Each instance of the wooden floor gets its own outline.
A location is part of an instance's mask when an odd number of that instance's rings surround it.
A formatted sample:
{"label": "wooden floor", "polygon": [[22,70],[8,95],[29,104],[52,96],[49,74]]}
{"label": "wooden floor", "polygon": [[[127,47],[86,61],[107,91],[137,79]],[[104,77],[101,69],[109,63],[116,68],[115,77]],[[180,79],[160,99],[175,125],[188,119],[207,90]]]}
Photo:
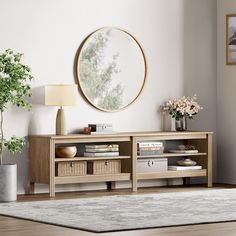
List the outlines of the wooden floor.
{"label": "wooden floor", "polygon": [[[191,226],[173,227],[154,229],[144,230],[126,231],[110,233],[100,233],[98,234],[77,230],[34,222],[7,217],[0,216],[0,236],[41,236],[45,235],[54,236],[93,236],[97,235],[102,236],[155,236],[199,236],[236,236],[236,222],[198,225]],[[134,194],[127,190],[114,190],[112,191],[106,191],[66,193],[58,193],[54,199],[67,199],[74,198],[102,196],[122,194],[122,195],[129,194]],[[190,191],[207,190],[207,188],[200,186],[193,186],[189,187],[172,187],[150,188],[140,189],[137,194],[144,193],[176,192],[181,191]],[[49,199],[48,195],[44,194],[38,194],[36,195],[24,195],[18,197],[18,201],[32,201],[45,200]],[[215,185],[213,189],[220,188],[231,188],[236,186],[228,185]]]}

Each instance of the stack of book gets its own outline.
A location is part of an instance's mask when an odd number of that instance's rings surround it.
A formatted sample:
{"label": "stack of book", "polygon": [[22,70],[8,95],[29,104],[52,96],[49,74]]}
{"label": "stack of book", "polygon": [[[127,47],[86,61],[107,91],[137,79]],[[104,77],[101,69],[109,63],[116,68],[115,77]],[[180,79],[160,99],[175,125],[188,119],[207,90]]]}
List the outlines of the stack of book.
{"label": "stack of book", "polygon": [[137,148],[137,154],[141,156],[150,155],[156,155],[163,154],[164,148],[163,142],[139,142]]}
{"label": "stack of book", "polygon": [[183,170],[201,170],[202,168],[202,166],[194,165],[196,166],[168,166],[168,170],[174,171]]}
{"label": "stack of book", "polygon": [[96,157],[109,156],[107,157],[114,156],[119,156],[119,145],[115,144],[100,144],[96,145],[90,144],[92,145],[85,145],[85,149],[84,156],[87,157]]}

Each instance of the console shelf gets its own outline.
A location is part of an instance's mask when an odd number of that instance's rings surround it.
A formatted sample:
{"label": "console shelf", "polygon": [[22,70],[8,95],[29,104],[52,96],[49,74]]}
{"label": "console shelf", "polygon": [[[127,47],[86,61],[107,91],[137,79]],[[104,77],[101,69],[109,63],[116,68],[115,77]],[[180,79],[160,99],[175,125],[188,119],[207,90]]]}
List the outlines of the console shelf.
{"label": "console shelf", "polygon": [[165,178],[174,178],[195,177],[206,176],[207,174],[207,170],[205,169],[201,169],[203,170],[184,170],[172,171],[149,173],[137,173],[137,179],[141,180],[144,179],[148,179]]}
{"label": "console shelf", "polygon": [[119,174],[115,174],[99,175],[94,175],[76,176],[57,177],[55,177],[55,183],[58,184],[78,183],[82,183],[97,182],[101,182],[120,181],[126,181],[131,180],[131,175],[128,173],[123,173]]}
{"label": "console shelf", "polygon": [[[77,134],[61,136],[59,135],[33,135],[29,136],[29,150],[30,168],[29,172],[30,178],[30,192],[34,193],[35,187],[35,183],[49,184],[49,193],[51,197],[55,197],[56,185],[61,184],[71,184],[97,182],[107,182],[109,188],[114,189],[116,181],[130,181],[132,185],[132,191],[137,191],[138,187],[138,182],[142,180],[153,179],[181,178],[200,177],[205,176],[208,188],[212,186],[212,132],[195,131],[179,132],[129,132],[106,134],[87,135]],[[137,173],[137,163],[139,159],[164,158],[168,158],[168,164],[174,163],[182,157],[190,157],[204,168],[200,170],[187,170],[154,172]],[[77,152],[78,157],[70,158],[56,158],[55,153],[56,147],[62,145],[76,145],[78,150],[82,151],[86,144],[119,144],[119,156],[88,157],[84,157],[83,153]],[[171,153],[167,152],[160,155],[137,156],[137,146],[139,142],[144,142],[147,141],[162,141],[166,150],[174,150],[179,145],[194,145],[199,152],[197,153]],[[106,174],[97,175],[95,174],[85,174],[94,172],[89,172],[87,168],[91,167],[91,163],[96,162],[98,165],[98,159],[105,163],[116,163],[119,167],[118,174],[111,174],[108,172],[101,172]],[[58,166],[75,166],[79,168],[83,168],[83,172],[75,172],[81,175],[78,175],[62,176],[58,176],[57,170]]]}
{"label": "console shelf", "polygon": [[162,153],[164,154],[154,155],[144,155],[146,156],[142,155],[143,156],[138,155],[137,158],[151,158],[149,157],[155,158],[170,157],[177,157],[192,156],[205,156],[208,154],[206,153],[180,153],[182,154],[178,153]]}
{"label": "console shelf", "polygon": [[55,162],[61,162],[76,161],[80,161],[97,160],[112,160],[125,159],[129,159],[132,157],[130,156],[109,156],[93,157],[86,157],[80,156],[82,157],[77,156],[79,157],[69,158],[55,158]]}

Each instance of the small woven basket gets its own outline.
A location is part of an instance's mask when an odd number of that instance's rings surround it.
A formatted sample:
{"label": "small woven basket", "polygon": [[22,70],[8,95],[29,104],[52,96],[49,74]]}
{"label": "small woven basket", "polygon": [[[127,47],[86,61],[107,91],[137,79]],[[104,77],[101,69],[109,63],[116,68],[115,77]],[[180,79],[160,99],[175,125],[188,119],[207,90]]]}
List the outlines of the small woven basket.
{"label": "small woven basket", "polygon": [[89,161],[87,162],[88,174],[100,175],[105,174],[116,174],[121,173],[121,160],[97,160],[95,161]]}
{"label": "small woven basket", "polygon": [[79,176],[86,175],[87,169],[87,165],[86,161],[73,161],[71,162],[62,162],[56,163],[56,176]]}

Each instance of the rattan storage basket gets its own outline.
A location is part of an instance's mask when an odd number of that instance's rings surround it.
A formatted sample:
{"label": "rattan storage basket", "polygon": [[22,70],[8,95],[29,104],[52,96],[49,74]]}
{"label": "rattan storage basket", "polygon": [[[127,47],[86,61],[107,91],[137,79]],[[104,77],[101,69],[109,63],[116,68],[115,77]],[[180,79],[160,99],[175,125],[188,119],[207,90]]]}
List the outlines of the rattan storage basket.
{"label": "rattan storage basket", "polygon": [[79,176],[86,175],[87,169],[87,165],[86,161],[74,161],[70,162],[62,162],[56,163],[56,176],[76,176],[81,175]]}
{"label": "rattan storage basket", "polygon": [[97,160],[95,161],[89,161],[87,162],[88,174],[100,175],[105,174],[116,174],[121,173],[121,160]]}

